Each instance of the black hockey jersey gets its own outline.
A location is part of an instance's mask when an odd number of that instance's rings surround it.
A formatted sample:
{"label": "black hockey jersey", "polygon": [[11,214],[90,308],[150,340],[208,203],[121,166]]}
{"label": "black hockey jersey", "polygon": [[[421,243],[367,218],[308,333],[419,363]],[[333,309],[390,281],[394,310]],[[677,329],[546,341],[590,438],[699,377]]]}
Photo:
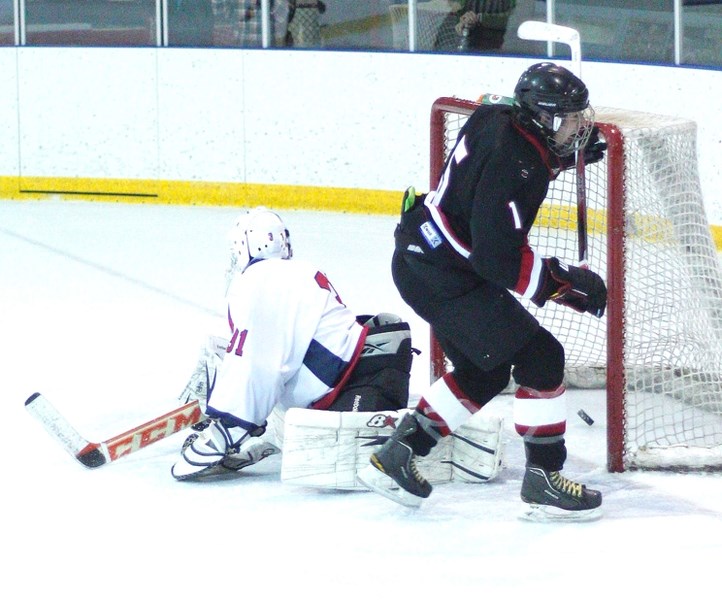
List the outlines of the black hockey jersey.
{"label": "black hockey jersey", "polygon": [[420,233],[428,246],[439,243],[438,234],[481,278],[530,298],[537,288],[542,271],[541,258],[529,244],[527,236],[546,194],[550,180],[556,177],[561,167],[558,158],[549,152],[544,143],[515,123],[512,106],[482,105],[470,117],[459,133],[456,144],[448,159],[437,189],[427,195],[424,204],[433,226]]}

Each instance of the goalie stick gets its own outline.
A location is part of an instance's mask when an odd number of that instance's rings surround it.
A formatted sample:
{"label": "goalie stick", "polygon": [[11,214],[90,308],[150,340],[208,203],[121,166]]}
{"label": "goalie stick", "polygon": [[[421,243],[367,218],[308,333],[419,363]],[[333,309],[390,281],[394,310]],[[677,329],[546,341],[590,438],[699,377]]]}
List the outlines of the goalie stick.
{"label": "goalie stick", "polygon": [[[528,40],[552,42],[565,44],[570,47],[572,70],[577,77],[581,78],[581,64],[582,60],[580,35],[578,31],[572,28],[545,22],[535,21],[526,21],[521,23],[517,31],[519,38]],[[576,185],[577,207],[577,237],[579,266],[586,268],[588,264],[587,218],[586,178],[583,148],[576,150]]]}
{"label": "goalie stick", "polygon": [[538,21],[525,21],[520,24],[517,31],[518,37],[525,40],[541,41],[562,43],[570,47],[572,70],[577,77],[581,78],[581,45],[579,32],[572,28],[550,23]]}
{"label": "goalie stick", "polygon": [[135,452],[199,422],[206,417],[201,410],[197,400],[188,403],[129,430],[102,442],[91,442],[81,436],[42,394],[36,392],[25,401],[25,407],[64,448],[79,462],[87,468],[94,469]]}

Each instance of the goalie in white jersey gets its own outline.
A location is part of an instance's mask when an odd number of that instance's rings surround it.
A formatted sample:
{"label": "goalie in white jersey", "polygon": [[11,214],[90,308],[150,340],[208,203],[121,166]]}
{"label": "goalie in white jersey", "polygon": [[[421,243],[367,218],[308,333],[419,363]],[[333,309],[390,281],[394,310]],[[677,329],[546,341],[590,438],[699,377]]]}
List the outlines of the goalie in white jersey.
{"label": "goalie in white jersey", "polygon": [[[232,255],[227,296],[230,339],[213,338],[212,348],[205,351],[192,378],[181,397],[182,402],[198,399],[208,419],[183,444],[181,457],[171,469],[176,480],[194,479],[242,469],[280,451],[279,431],[273,443],[264,435],[269,417],[277,406],[286,416],[282,479],[291,483],[341,489],[360,488],[356,481],[356,467],[366,465],[372,449],[387,439],[407,409],[413,348],[408,324],[395,315],[357,316],[346,306],[325,274],[309,262],[293,258],[289,233],[279,215],[261,207],[240,216],[231,234]],[[453,468],[460,479],[467,481],[492,479],[500,469],[500,422],[494,422],[491,431],[470,427],[454,451],[450,443],[441,453],[430,458],[428,476],[438,482],[451,480]]]}
{"label": "goalie in white jersey", "polygon": [[[220,365],[211,363],[204,374],[208,381],[199,399],[207,417],[206,428],[186,440],[181,459],[171,469],[176,479],[187,479],[217,471],[216,466],[237,470],[279,450],[270,444],[246,444],[264,433],[267,420],[275,406],[327,409],[333,404],[335,410],[392,410],[406,407],[408,396],[408,378],[389,390],[360,394],[354,407],[338,394],[349,381],[361,356],[368,330],[344,304],[325,274],[306,261],[293,260],[289,232],[277,213],[259,207],[239,217],[232,233],[232,263],[228,293],[228,321],[231,337]],[[410,370],[411,352],[410,338],[405,352],[408,364],[401,372]],[[253,450],[240,451],[242,446]]]}

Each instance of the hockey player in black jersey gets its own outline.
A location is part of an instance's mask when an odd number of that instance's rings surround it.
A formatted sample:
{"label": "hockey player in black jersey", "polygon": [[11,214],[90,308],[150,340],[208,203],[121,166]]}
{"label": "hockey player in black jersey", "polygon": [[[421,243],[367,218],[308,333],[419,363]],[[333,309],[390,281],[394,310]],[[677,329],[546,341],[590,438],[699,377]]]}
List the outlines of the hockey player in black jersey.
{"label": "hockey player in black jersey", "polygon": [[601,318],[606,308],[606,286],[597,273],[537,254],[527,237],[550,183],[561,170],[574,166],[574,152],[582,149],[587,164],[601,160],[606,146],[599,138],[585,84],[567,69],[551,63],[539,63],[524,72],[516,85],[513,105],[480,105],[461,130],[436,190],[417,196],[411,187],[406,194],[392,261],[393,279],[404,300],[430,325],[454,369],[430,386],[416,408],[401,423],[393,437],[371,457],[371,466],[394,479],[401,489],[397,495],[369,486],[403,504],[416,506],[431,493],[431,486],[416,469],[415,456],[425,456],[441,437],[449,434],[506,388],[512,374],[519,387],[514,400],[514,423],[525,444],[526,469],[520,493],[528,518],[590,519],[600,515],[601,494],[560,474],[566,458],[565,436],[566,418],[563,347],[514,296],[526,297],[540,307],[550,300]]}

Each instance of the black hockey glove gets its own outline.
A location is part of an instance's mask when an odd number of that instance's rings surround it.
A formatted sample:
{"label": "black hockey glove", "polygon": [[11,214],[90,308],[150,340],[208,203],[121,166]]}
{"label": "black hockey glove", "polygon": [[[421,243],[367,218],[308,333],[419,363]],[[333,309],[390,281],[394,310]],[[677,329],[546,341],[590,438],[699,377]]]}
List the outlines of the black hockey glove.
{"label": "black hockey glove", "polygon": [[607,148],[607,143],[601,140],[599,136],[599,127],[595,125],[592,130],[590,137],[584,150],[584,160],[586,165],[588,165],[601,161]]}
{"label": "black hockey glove", "polygon": [[[584,162],[586,166],[600,161],[604,158],[604,154],[607,148],[607,144],[600,139],[599,134],[599,128],[595,125],[592,130],[590,137],[584,149]],[[575,166],[575,153],[562,159],[562,168],[567,169]]]}
{"label": "black hockey glove", "polygon": [[553,258],[543,259],[545,272],[542,284],[531,300],[538,306],[543,306],[547,300],[552,300],[558,303],[572,308],[580,312],[588,312],[597,317],[602,317],[606,308],[607,288],[599,275],[590,270],[567,265],[554,256]]}

